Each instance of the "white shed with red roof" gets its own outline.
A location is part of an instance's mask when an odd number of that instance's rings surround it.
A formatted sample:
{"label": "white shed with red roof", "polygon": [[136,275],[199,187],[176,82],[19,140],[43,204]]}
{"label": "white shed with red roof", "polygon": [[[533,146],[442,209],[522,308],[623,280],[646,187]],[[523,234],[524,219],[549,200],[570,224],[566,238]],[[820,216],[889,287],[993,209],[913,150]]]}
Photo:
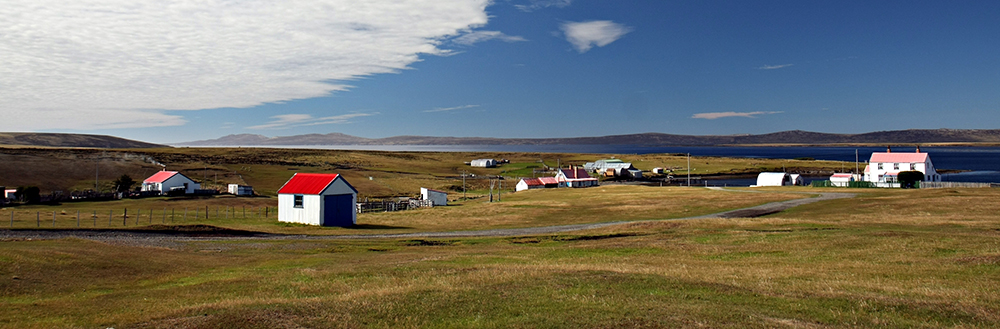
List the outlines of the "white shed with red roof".
{"label": "white shed with red roof", "polygon": [[172,191],[179,191],[183,190],[183,194],[193,194],[195,189],[200,189],[200,185],[184,175],[176,171],[160,171],[144,180],[141,187],[141,191],[158,191],[161,195],[166,194]]}
{"label": "white shed with red roof", "polygon": [[280,222],[287,222],[314,225],[348,227],[356,224],[357,218],[356,214],[357,190],[352,186],[339,174],[323,174],[297,173],[278,190],[278,200],[279,206],[278,215]]}

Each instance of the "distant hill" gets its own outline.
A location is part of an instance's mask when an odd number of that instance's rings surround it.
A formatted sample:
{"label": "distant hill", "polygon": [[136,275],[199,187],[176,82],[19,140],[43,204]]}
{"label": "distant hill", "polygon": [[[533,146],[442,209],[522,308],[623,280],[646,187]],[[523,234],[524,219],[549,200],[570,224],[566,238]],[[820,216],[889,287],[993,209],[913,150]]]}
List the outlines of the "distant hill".
{"label": "distant hill", "polygon": [[317,145],[582,145],[623,145],[678,146],[743,145],[779,144],[919,144],[946,143],[1000,143],[1000,130],[944,129],[923,130],[919,129],[884,131],[856,134],[839,134],[810,132],[797,130],[755,135],[680,135],[657,133],[649,133],[592,137],[558,138],[496,138],[462,137],[401,136],[375,139],[364,138],[337,133],[270,137],[246,134],[238,135],[230,135],[217,139],[188,142],[177,144],[179,146],[294,146]]}
{"label": "distant hill", "polygon": [[73,134],[55,133],[4,133],[0,132],[0,145],[21,146],[71,147],[106,148],[147,148],[168,147],[170,146],[149,143],[104,135]]}

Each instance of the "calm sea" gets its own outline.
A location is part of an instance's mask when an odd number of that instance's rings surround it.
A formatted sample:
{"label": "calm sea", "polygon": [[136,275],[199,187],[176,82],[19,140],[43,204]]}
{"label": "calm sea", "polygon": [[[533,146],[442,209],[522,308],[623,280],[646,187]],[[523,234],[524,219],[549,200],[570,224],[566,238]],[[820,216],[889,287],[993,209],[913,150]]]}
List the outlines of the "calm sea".
{"label": "calm sea", "polygon": [[[336,146],[323,145],[321,146],[265,146],[267,147],[354,150],[452,152],[528,152],[551,153],[609,153],[616,154],[689,153],[693,156],[745,157],[752,158],[792,159],[807,157],[819,160],[854,161],[856,149],[863,170],[864,163],[870,156],[872,152],[885,152],[885,147],[692,147],[653,147],[634,145],[358,145]],[[929,154],[935,167],[939,169],[962,170],[966,172],[942,174],[943,181],[968,182],[987,182],[1000,183],[1000,148],[982,147],[922,147],[921,151]],[[749,185],[754,183],[754,179],[736,179],[732,180],[713,180],[709,185]],[[895,147],[892,152],[914,152],[915,148]],[[807,182],[813,179],[827,179],[827,177],[807,177]]]}

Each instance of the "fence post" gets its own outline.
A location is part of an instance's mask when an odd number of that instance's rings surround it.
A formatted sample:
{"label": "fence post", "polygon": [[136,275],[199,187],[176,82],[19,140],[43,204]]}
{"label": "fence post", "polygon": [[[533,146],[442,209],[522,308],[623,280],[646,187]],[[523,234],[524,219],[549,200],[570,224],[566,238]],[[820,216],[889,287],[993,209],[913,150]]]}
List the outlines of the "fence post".
{"label": "fence post", "polygon": [[154,210],[150,209],[149,214],[149,224],[151,224],[152,223],[153,211]]}
{"label": "fence post", "polygon": [[171,221],[173,224],[175,216],[174,212],[175,212],[174,208],[171,208]]}
{"label": "fence post", "polygon": [[162,216],[163,214],[162,223],[165,224],[166,212],[166,208],[164,208],[163,211]]}
{"label": "fence post", "polygon": [[109,210],[109,229],[112,225],[113,213],[113,210]]}
{"label": "fence post", "polygon": [[40,213],[38,212],[36,212],[36,227],[40,227]]}
{"label": "fence post", "polygon": [[77,227],[80,227],[80,212],[78,209],[77,216]]}
{"label": "fence post", "polygon": [[15,211],[11,210],[11,216],[10,223],[10,227],[13,228],[14,220],[14,212]]}
{"label": "fence post", "polygon": [[56,211],[53,211],[52,214],[52,227],[54,228],[56,225]]}
{"label": "fence post", "polygon": [[246,206],[244,205],[243,204],[242,209],[243,214],[242,218],[246,218]]}
{"label": "fence post", "polygon": [[137,210],[136,219],[136,226],[140,225],[139,224],[139,222],[141,215],[141,208]]}
{"label": "fence post", "polygon": [[127,208],[124,209],[123,218],[123,227],[126,227],[127,225]]}
{"label": "fence post", "polygon": [[93,226],[96,227],[96,218],[97,220],[96,209],[95,211],[94,209],[92,218],[93,220]]}
{"label": "fence post", "polygon": [[182,219],[184,221],[186,221],[186,217],[187,211],[188,208],[186,207],[184,211],[184,213]]}
{"label": "fence post", "polygon": [[199,215],[199,209],[197,208],[194,209],[195,213],[195,220],[197,220]]}
{"label": "fence post", "polygon": [[209,219],[209,208],[207,205],[205,208],[206,212],[206,216],[205,218],[206,220]]}

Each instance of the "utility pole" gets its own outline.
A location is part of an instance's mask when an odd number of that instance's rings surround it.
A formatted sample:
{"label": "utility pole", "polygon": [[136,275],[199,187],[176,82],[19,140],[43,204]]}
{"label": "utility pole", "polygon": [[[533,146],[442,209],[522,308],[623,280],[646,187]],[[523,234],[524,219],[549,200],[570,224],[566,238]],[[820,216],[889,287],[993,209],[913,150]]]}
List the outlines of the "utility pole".
{"label": "utility pole", "polygon": [[467,200],[467,196],[466,179],[466,174],[467,172],[463,170],[462,174],[463,184],[463,199],[466,200]]}
{"label": "utility pole", "polygon": [[690,173],[691,169],[690,160],[690,153],[687,153],[687,186],[691,187],[690,186]]}

